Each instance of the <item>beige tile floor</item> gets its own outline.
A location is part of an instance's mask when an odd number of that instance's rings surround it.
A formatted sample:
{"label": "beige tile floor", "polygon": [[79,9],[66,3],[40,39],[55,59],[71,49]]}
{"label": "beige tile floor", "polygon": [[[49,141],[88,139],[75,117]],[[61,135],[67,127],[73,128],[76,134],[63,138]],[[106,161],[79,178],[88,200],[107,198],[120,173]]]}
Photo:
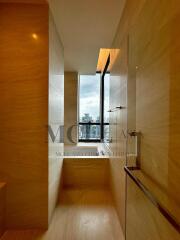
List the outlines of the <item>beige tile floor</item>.
{"label": "beige tile floor", "polygon": [[3,236],[1,240],[124,240],[123,236],[116,211],[115,210],[111,196],[109,191],[101,189],[64,189],[60,196],[62,196],[56,209],[51,223],[49,227],[48,231],[44,232],[36,230],[16,231],[15,230],[7,231]]}

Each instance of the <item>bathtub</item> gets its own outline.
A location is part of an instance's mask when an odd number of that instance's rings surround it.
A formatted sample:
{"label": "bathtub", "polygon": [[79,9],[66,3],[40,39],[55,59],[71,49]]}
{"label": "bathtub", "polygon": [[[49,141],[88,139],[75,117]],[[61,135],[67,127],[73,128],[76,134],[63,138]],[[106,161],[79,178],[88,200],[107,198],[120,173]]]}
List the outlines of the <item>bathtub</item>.
{"label": "bathtub", "polygon": [[99,156],[98,149],[97,147],[93,146],[94,147],[88,146],[65,146],[64,149],[64,156]]}

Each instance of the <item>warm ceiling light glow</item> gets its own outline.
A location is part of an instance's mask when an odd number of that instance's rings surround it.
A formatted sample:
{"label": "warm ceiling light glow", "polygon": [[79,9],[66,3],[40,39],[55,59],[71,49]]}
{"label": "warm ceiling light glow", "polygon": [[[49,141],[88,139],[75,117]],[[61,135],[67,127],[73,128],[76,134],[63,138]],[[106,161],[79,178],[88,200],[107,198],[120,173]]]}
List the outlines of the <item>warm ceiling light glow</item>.
{"label": "warm ceiling light glow", "polygon": [[109,66],[107,70],[110,71],[111,71],[112,68],[116,61],[119,56],[120,52],[120,49],[109,49],[101,48],[99,54],[98,62],[97,67],[97,71],[102,72],[103,72],[104,69],[108,59],[108,58],[110,54],[110,62]]}
{"label": "warm ceiling light glow", "polygon": [[109,63],[108,71],[111,71],[116,61],[119,56],[120,52],[120,49],[111,49],[110,54],[110,65]]}
{"label": "warm ceiling light glow", "polygon": [[108,57],[110,53],[110,49],[101,48],[99,54],[98,62],[97,67],[97,71],[103,72],[102,71],[104,70]]}
{"label": "warm ceiling light glow", "polygon": [[32,36],[33,39],[37,40],[38,39],[38,35],[35,33],[33,33]]}

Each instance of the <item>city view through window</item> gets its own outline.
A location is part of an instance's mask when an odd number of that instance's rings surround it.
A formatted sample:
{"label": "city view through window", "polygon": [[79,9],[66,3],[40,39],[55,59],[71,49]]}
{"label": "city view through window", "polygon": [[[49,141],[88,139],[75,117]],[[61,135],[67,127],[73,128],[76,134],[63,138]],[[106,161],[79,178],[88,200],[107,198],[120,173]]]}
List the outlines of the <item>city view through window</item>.
{"label": "city view through window", "polygon": [[79,139],[82,140],[87,140],[100,139],[100,79],[101,75],[99,74],[95,74],[97,75],[82,75],[80,76],[79,95]]}
{"label": "city view through window", "polygon": [[[100,106],[101,102],[100,97],[101,85],[100,87],[101,81],[101,74],[97,74],[95,75],[81,75],[80,77],[79,88],[79,140],[100,140],[101,136],[100,113]],[[109,74],[106,74],[104,80],[104,100],[103,98],[104,104],[104,139],[107,140],[109,139],[109,113],[107,112],[109,109]]]}
{"label": "city view through window", "polygon": [[109,106],[110,90],[110,74],[105,74],[104,79],[104,123],[103,127],[104,131],[104,140],[105,142],[109,142],[109,112],[110,106]]}

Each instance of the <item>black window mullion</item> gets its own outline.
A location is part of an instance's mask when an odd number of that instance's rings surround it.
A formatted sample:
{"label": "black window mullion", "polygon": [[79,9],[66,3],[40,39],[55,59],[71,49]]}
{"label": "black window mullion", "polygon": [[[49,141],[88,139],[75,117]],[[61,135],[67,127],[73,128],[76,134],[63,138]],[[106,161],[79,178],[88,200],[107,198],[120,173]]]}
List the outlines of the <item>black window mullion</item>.
{"label": "black window mullion", "polygon": [[[79,126],[82,125],[90,125],[88,126],[95,125],[100,125],[100,139],[79,139],[79,142],[99,142],[104,140],[104,125],[109,125],[109,123],[105,123],[104,120],[104,84],[105,74],[109,72],[107,71],[110,63],[110,54],[108,58],[103,73],[101,74],[100,85],[100,123],[84,122],[79,122]],[[99,71],[98,73],[100,74]]]}
{"label": "black window mullion", "polygon": [[101,125],[100,128],[101,130],[100,129],[101,137],[101,141],[105,140],[104,139],[104,125],[109,125],[105,123],[104,122],[104,81],[105,75],[107,72],[110,62],[110,55],[109,55],[104,69],[103,73],[101,77],[101,107],[100,105],[101,111],[100,115],[101,121],[100,120]]}

